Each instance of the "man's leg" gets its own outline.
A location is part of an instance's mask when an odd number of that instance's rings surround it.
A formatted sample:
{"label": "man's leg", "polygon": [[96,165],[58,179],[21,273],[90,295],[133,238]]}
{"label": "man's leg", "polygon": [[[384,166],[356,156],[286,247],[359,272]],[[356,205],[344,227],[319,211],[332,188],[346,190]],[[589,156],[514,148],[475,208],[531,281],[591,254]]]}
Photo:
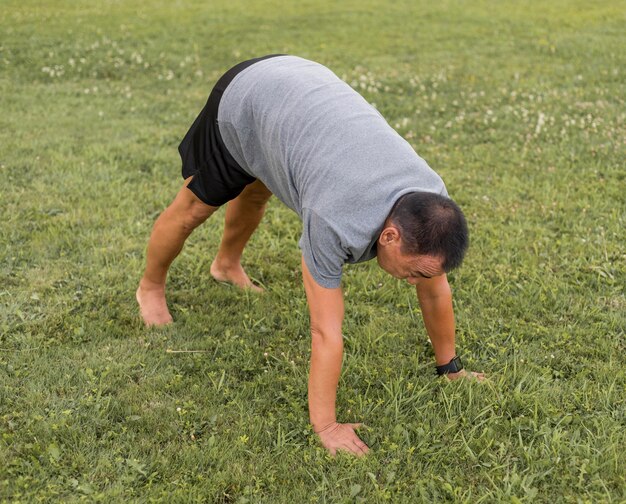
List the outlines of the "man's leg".
{"label": "man's leg", "polygon": [[218,281],[226,281],[243,288],[249,288],[259,292],[263,290],[259,287],[254,285],[241,266],[241,257],[245,246],[261,220],[265,210],[267,202],[272,194],[261,181],[257,180],[247,186],[238,197],[228,203],[226,211],[224,232],[218,252],[210,268],[211,275]]}
{"label": "man's leg", "polygon": [[218,207],[209,206],[203,202],[190,190],[186,187],[192,177],[186,179],[185,183],[171,204],[159,217],[155,223],[150,238],[147,251],[147,262],[145,271],[136,293],[136,297],[140,307],[141,315],[146,325],[163,325],[171,322],[172,318],[167,307],[165,295],[165,283],[168,270],[172,262],[180,252],[186,239],[196,227],[203,223]]}

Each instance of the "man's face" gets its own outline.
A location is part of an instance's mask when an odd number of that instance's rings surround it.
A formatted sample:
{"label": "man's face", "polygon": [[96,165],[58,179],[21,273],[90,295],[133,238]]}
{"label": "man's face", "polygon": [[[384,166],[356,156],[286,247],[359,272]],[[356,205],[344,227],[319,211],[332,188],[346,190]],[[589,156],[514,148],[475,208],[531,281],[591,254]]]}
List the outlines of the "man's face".
{"label": "man's face", "polygon": [[382,269],[396,278],[401,279],[406,279],[409,284],[416,285],[422,278],[430,278],[444,274],[442,266],[442,259],[438,257],[426,255],[409,255],[402,252],[402,241],[398,229],[393,226],[384,229],[380,236],[377,246],[377,260],[379,265]]}

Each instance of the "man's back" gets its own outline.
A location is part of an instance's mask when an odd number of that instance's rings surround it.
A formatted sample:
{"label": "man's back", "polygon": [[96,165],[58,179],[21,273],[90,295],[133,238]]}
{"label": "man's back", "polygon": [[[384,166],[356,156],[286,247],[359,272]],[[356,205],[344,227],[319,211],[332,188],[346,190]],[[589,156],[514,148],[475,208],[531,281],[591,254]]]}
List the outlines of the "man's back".
{"label": "man's back", "polygon": [[376,238],[395,201],[406,192],[425,191],[447,195],[443,181],[360,95],[324,66],[298,57],[282,56],[258,62],[238,74],[225,91],[220,106],[218,116],[220,132],[229,151],[244,170],[260,180],[282,201],[300,215],[304,225],[300,246],[311,273],[320,285],[332,288],[339,285],[342,265],[347,262],[357,262],[374,258]]}

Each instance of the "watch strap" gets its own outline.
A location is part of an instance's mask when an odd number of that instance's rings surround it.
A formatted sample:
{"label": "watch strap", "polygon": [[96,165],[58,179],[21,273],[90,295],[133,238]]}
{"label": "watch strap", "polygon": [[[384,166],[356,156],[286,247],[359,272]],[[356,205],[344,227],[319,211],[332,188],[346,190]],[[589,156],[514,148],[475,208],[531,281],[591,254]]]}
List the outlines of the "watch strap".
{"label": "watch strap", "polygon": [[436,367],[437,375],[441,376],[450,373],[455,373],[460,371],[464,369],[464,367],[460,357],[456,356],[448,363]]}

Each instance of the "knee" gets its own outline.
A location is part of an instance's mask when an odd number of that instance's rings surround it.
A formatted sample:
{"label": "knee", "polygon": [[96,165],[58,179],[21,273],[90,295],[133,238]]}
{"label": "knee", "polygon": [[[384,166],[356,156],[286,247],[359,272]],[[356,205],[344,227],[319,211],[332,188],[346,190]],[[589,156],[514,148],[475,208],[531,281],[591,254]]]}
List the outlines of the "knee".
{"label": "knee", "polygon": [[253,198],[248,201],[250,206],[258,211],[264,211],[266,207],[267,199],[259,198]]}
{"label": "knee", "polygon": [[189,233],[206,221],[211,214],[217,209],[199,202],[194,202],[187,208],[185,212],[180,215],[182,227]]}
{"label": "knee", "polygon": [[260,191],[249,191],[245,196],[245,200],[247,204],[256,209],[260,210],[264,210],[267,203],[271,196],[271,193],[268,191]]}

